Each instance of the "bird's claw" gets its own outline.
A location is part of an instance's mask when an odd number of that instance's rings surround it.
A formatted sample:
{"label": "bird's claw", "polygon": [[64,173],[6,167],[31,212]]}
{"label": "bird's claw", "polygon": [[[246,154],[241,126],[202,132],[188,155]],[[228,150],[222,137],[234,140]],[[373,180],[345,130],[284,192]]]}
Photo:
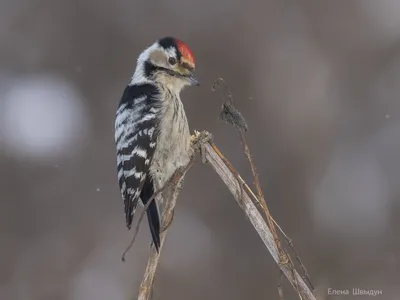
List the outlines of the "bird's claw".
{"label": "bird's claw", "polygon": [[191,139],[190,139],[194,152],[200,152],[201,158],[203,163],[207,162],[205,154],[205,144],[210,141],[212,140],[212,136],[210,132],[204,131],[200,132],[195,130],[193,135],[191,135]]}
{"label": "bird's claw", "polygon": [[210,132],[204,131],[200,132],[196,130],[194,130],[194,134],[192,135],[191,136],[190,140],[192,144],[193,145],[195,146],[200,143],[205,143],[211,140],[212,140],[212,136]]}
{"label": "bird's claw", "polygon": [[179,192],[183,190],[184,186],[184,178],[185,177],[181,178],[177,185],[177,190],[178,188]]}

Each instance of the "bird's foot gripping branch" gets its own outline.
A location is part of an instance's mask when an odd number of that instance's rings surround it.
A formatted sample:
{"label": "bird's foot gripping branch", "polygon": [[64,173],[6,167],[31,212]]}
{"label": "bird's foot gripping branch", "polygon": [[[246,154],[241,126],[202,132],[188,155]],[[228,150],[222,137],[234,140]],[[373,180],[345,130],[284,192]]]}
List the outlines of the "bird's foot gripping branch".
{"label": "bird's foot gripping branch", "polygon": [[212,134],[206,131],[198,132],[200,131],[195,130],[193,135],[191,137],[191,143],[194,154],[195,156],[198,151],[200,153],[201,159],[203,163],[206,163],[205,148],[205,144],[212,141]]}

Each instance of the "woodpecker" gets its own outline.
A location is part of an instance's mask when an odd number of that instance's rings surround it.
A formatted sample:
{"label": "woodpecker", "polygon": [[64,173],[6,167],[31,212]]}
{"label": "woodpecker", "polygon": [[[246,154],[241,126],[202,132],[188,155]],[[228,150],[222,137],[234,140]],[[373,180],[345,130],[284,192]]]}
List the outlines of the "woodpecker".
{"label": "woodpecker", "polygon": [[[124,203],[126,226],[130,229],[139,199],[144,206],[154,193],[164,186],[178,168],[185,166],[190,160],[192,154],[189,127],[183,104],[180,97],[180,93],[185,86],[200,85],[194,76],[195,63],[193,53],[185,43],[178,39],[170,37],[165,37],[157,41],[141,53],[138,58],[136,68],[130,82],[125,89],[116,112],[115,129],[115,136],[117,163],[117,173],[120,189]],[[160,245],[160,217],[157,203],[154,199],[146,211],[153,242],[158,252]]]}

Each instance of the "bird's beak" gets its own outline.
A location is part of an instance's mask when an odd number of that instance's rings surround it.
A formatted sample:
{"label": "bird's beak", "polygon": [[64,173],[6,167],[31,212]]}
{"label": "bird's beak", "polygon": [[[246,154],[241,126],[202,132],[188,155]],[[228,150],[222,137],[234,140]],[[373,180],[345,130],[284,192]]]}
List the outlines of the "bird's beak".
{"label": "bird's beak", "polygon": [[188,81],[190,85],[194,85],[199,86],[200,84],[198,80],[194,77],[193,73],[192,73],[188,75],[187,78]]}

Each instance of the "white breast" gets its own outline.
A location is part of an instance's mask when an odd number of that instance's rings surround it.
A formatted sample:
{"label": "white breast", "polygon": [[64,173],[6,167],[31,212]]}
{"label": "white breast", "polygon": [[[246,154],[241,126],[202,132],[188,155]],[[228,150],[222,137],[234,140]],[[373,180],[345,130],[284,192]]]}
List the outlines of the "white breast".
{"label": "white breast", "polygon": [[189,162],[191,153],[190,142],[190,134],[187,120],[183,105],[178,94],[175,96],[169,92],[164,93],[162,114],[161,121],[159,125],[159,131],[156,148],[150,169],[150,173],[153,178],[156,188],[157,189],[161,188],[165,183],[174,173],[177,169],[184,166]]}

